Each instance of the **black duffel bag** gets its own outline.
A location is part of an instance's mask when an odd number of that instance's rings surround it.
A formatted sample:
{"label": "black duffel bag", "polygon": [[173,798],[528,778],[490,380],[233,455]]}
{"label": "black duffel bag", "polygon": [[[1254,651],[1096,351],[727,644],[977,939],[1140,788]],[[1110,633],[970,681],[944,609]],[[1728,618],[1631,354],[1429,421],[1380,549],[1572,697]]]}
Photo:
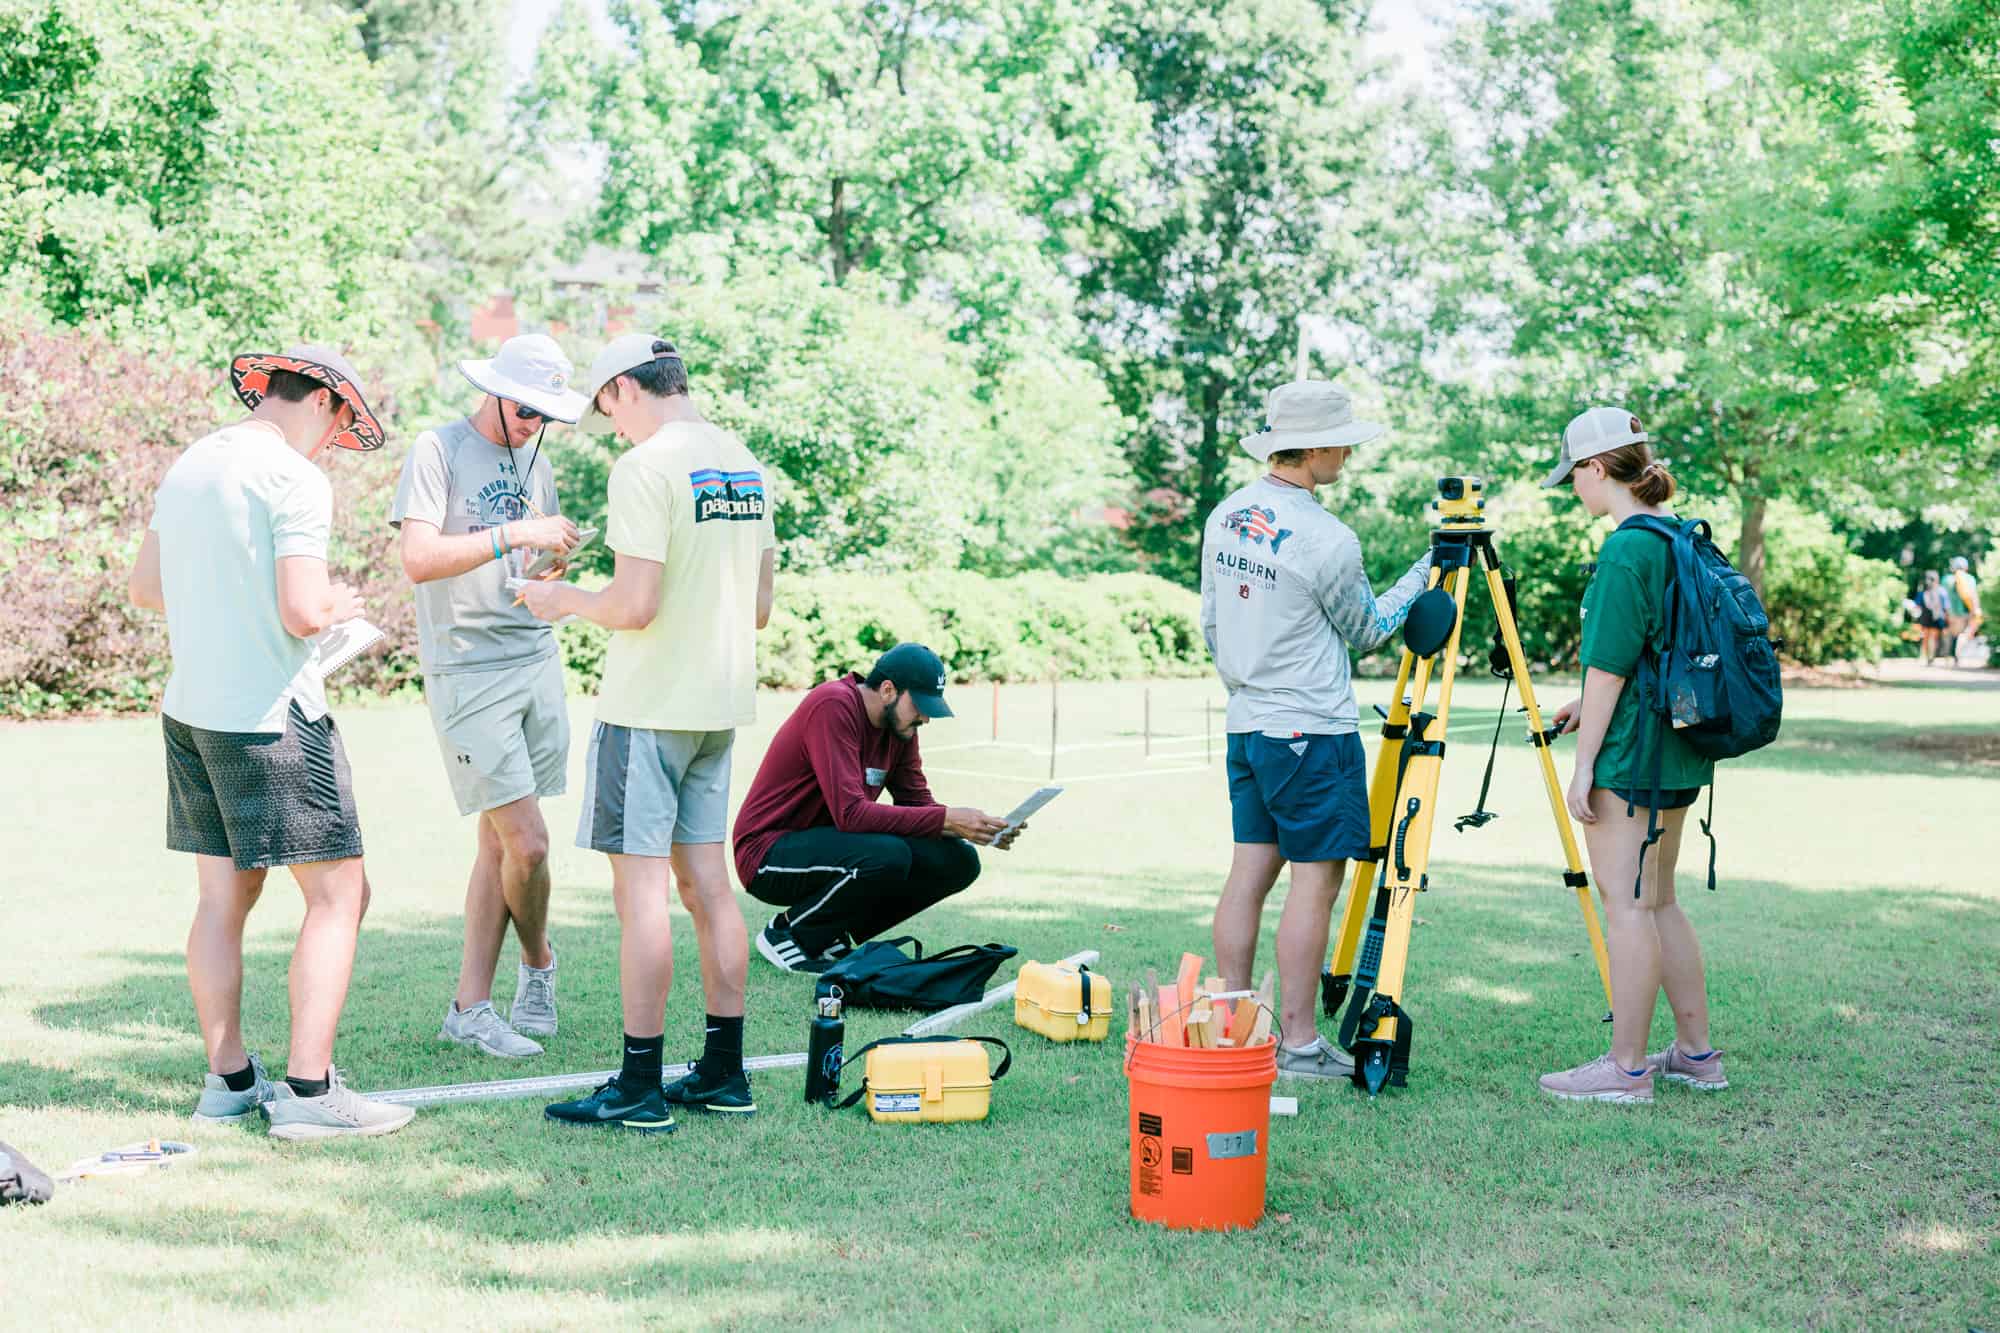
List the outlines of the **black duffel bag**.
{"label": "black duffel bag", "polygon": [[[838,986],[844,1006],[934,1011],[982,999],[987,984],[1000,965],[1017,954],[1016,948],[999,944],[961,945],[927,956],[915,936],[867,942],[846,955],[818,978],[816,993],[824,996]],[[902,945],[911,945],[915,955],[903,952]]]}

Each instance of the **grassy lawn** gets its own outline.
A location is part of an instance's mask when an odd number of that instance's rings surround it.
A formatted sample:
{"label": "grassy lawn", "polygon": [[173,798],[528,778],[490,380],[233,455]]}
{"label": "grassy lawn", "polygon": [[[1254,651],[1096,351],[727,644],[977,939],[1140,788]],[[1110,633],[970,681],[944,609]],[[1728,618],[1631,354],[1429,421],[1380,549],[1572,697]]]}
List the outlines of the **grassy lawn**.
{"label": "grassy lawn", "polygon": [[[658,1140],[559,1129],[530,1101],[433,1110],[387,1141],[287,1147],[250,1131],[203,1135],[201,1160],[165,1173],[70,1187],[49,1208],[0,1214],[0,1281],[10,1313],[70,1323],[177,1326],[306,1318],[338,1326],[842,1326],[1647,1325],[1964,1327],[2000,1323],[2000,884],[2000,690],[1878,689],[1795,691],[1783,740],[1722,773],[1720,893],[1681,873],[1709,961],[1716,1034],[1735,1086],[1713,1098],[1664,1085],[1650,1110],[1558,1104],[1537,1095],[1534,1077],[1603,1050],[1602,1001],[1526,745],[1503,747],[1492,803],[1504,817],[1477,833],[1440,832],[1404,999],[1419,1023],[1411,1085],[1371,1103],[1346,1085],[1299,1087],[1300,1116],[1273,1122],[1269,1214],[1256,1232],[1223,1238],[1164,1233],[1126,1216],[1125,1086],[1116,1048],[1048,1045],[995,1012],[964,1029],[1013,1040],[1018,1056],[983,1125],[887,1126],[802,1105],[797,1070],[759,1077],[760,1115],[746,1124],[694,1120]],[[134,1137],[183,1135],[203,1062],[179,957],[192,903],[192,862],[160,849],[165,798],[156,720],[0,728],[9,820],[1,831],[0,1134],[49,1168]],[[1141,751],[1142,686],[1065,686],[1060,711],[1068,793],[960,900],[918,922],[931,946],[997,938],[1043,960],[1094,947],[1114,982],[1209,947],[1207,924],[1229,850],[1221,760],[1203,763],[1204,682],[1152,685],[1153,729],[1192,738]],[[570,798],[552,802],[563,1028],[541,1060],[505,1066],[433,1040],[453,983],[470,826],[455,817],[422,707],[343,710],[376,890],[337,1056],[358,1087],[381,1088],[601,1068],[616,1062],[616,939],[605,860],[571,848],[588,703],[577,700]],[[926,731],[936,790],[953,802],[1005,807],[1047,776],[1047,755],[984,746],[991,702],[970,687],[956,694],[962,720]],[[284,969],[299,908],[288,881],[276,875],[253,923],[246,1002],[250,1042],[280,1067],[286,1040]],[[753,955],[747,1050],[803,1049],[810,981],[776,974]],[[1465,688],[1442,800],[1451,812],[1472,808],[1498,693],[1482,681]],[[701,1008],[691,929],[680,915],[668,1058],[698,1050]],[[1003,691],[1003,740],[1047,745],[1048,689]],[[739,795],[790,698],[770,696],[736,752]],[[849,1048],[910,1018],[854,1015]]]}

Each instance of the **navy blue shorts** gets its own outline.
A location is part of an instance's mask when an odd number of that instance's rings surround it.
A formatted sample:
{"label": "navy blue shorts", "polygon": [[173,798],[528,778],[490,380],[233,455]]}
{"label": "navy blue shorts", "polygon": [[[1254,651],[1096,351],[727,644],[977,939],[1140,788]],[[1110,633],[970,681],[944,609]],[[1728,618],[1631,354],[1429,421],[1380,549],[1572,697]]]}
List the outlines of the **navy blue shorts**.
{"label": "navy blue shorts", "polygon": [[1356,733],[1275,738],[1254,732],[1228,735],[1227,760],[1234,842],[1250,844],[1276,843],[1283,858],[1294,863],[1365,858],[1370,848],[1365,748]]}
{"label": "navy blue shorts", "polygon": [[[1665,810],[1681,809],[1693,806],[1700,797],[1702,788],[1664,789],[1659,793],[1658,809]],[[1651,790],[1618,787],[1610,789],[1618,799],[1641,809],[1652,807],[1654,794]]]}

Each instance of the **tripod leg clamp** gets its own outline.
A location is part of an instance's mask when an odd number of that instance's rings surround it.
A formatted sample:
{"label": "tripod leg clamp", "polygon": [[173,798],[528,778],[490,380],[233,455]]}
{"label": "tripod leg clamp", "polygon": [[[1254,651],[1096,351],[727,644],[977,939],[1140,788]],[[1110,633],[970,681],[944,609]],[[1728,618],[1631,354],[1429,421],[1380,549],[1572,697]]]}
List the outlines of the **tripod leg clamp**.
{"label": "tripod leg clamp", "polygon": [[1588,888],[1590,883],[1588,873],[1581,871],[1565,871],[1562,877],[1565,886],[1578,889]]}

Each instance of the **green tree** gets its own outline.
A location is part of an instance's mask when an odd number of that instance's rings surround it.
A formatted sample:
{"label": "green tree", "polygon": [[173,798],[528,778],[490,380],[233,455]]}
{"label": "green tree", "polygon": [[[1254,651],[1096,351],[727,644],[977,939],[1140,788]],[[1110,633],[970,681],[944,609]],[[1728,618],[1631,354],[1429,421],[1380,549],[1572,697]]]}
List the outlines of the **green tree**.
{"label": "green tree", "polygon": [[414,313],[401,300],[414,275],[409,242],[418,225],[426,166],[410,119],[389,99],[373,69],[354,51],[346,22],[294,4],[195,6],[162,0],[18,0],[0,11],[0,283],[66,324],[97,321],[111,331],[180,346],[210,363],[232,352],[309,334],[379,349],[407,342]]}
{"label": "green tree", "polygon": [[1261,424],[1262,394],[1290,376],[1299,318],[1340,314],[1362,257],[1359,240],[1367,213],[1357,190],[1373,173],[1385,104],[1365,104],[1356,94],[1361,71],[1356,55],[1366,5],[1335,0],[1231,0],[1186,10],[1128,0],[1105,27],[1103,52],[1133,79],[1149,114],[1149,172],[1129,204],[1100,208],[1080,255],[1082,312],[1115,400],[1136,424],[1129,451],[1140,484],[1150,489],[1144,540],[1181,577],[1191,577],[1199,547],[1199,520],[1221,497],[1236,438]]}
{"label": "green tree", "polygon": [[1918,6],[1901,0],[1707,0],[1665,7],[1626,0],[1562,0],[1533,10],[1493,0],[1463,52],[1461,90],[1481,130],[1458,184],[1492,229],[1481,250],[1462,254],[1447,308],[1486,313],[1509,362],[1496,405],[1515,421],[1536,421],[1535,444],[1514,451],[1546,458],[1562,419],[1591,400],[1623,401],[1644,417],[1690,481],[1740,501],[1739,563],[1762,590],[1768,506],[1784,495],[1890,526],[1947,494],[1995,496],[1993,414],[1999,392],[2000,160],[1990,149],[2000,88],[2000,10],[1977,0]]}

